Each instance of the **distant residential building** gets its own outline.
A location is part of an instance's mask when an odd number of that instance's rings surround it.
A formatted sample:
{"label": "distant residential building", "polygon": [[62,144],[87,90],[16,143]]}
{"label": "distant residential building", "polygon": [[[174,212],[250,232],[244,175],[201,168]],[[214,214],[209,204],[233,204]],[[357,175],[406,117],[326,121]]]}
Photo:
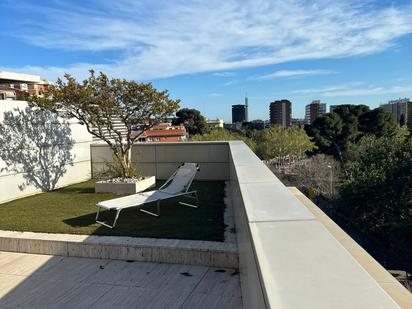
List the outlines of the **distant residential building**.
{"label": "distant residential building", "polygon": [[408,128],[412,129],[412,102],[409,98],[405,98],[401,99],[400,97],[400,99],[388,101],[389,102],[385,104],[381,104],[381,107],[389,111],[393,116],[397,123],[400,123],[402,116],[403,115],[405,123],[407,124]]}
{"label": "distant residential building", "polygon": [[265,127],[265,122],[262,120],[259,119],[248,122],[244,122],[242,123],[242,127],[243,129],[254,130],[263,130]]}
{"label": "distant residential building", "polygon": [[242,129],[242,124],[244,123],[238,122],[234,123],[230,123],[228,124],[226,123],[224,124],[224,128],[231,131],[238,131]]}
{"label": "distant residential building", "polygon": [[2,85],[0,85],[0,100],[16,100],[19,96],[23,95],[24,92],[19,90],[20,89],[15,89],[8,86]]}
{"label": "distant residential building", "polygon": [[246,105],[232,105],[232,123],[242,123],[246,121]]}
{"label": "distant residential building", "polygon": [[[174,126],[170,123],[161,123],[148,130],[146,130],[143,134],[139,136],[138,141],[141,142],[178,142],[186,140],[188,136],[188,134],[183,124],[178,126]],[[139,134],[138,130],[135,134]]]}
{"label": "distant residential building", "polygon": [[313,100],[310,104],[306,105],[305,112],[305,124],[312,124],[313,122],[316,118],[321,116],[326,113],[326,103],[321,103],[320,100]]}
{"label": "distant residential building", "polygon": [[305,124],[305,120],[304,119],[296,118],[292,118],[291,122],[292,126],[303,126]]}
{"label": "distant residential building", "polygon": [[249,112],[248,107],[248,98],[246,94],[245,99],[245,103],[244,105],[240,104],[236,105],[232,105],[232,123],[239,123],[248,122],[249,120],[249,115],[248,117]]}
{"label": "distant residential building", "polygon": [[219,119],[211,120],[213,119],[208,119],[206,120],[206,124],[210,129],[217,128],[224,128],[224,121],[223,119]]}
{"label": "distant residential building", "polygon": [[13,100],[17,99],[19,95],[26,93],[30,95],[36,95],[41,96],[47,88],[51,83],[46,80],[42,80],[39,75],[24,74],[4,71],[0,71],[0,99],[9,99]]}
{"label": "distant residential building", "polygon": [[270,108],[269,106],[270,114],[270,123],[273,125],[280,125],[286,127],[291,126],[291,107],[292,103],[288,100],[285,99],[281,100],[277,100],[270,103]]}
{"label": "distant residential building", "polygon": [[334,111],[334,109],[338,107],[340,105],[330,105],[329,110],[330,113]]}

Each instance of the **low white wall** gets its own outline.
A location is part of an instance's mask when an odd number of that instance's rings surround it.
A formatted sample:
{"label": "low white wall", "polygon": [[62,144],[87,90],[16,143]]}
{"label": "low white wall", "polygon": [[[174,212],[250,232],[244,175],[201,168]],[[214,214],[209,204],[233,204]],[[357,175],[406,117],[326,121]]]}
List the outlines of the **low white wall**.
{"label": "low white wall", "polygon": [[[133,148],[132,153],[132,161],[137,167],[139,171],[142,175],[149,176],[155,175],[157,179],[167,179],[176,169],[180,165],[185,162],[192,162],[199,163],[200,167],[200,171],[196,176],[197,180],[229,180],[229,155],[227,142],[182,142],[180,143],[136,143]],[[111,149],[104,143],[96,143],[91,145],[92,173],[94,177],[105,167],[105,162],[113,162],[113,157]]]}
{"label": "low white wall", "polygon": [[[43,130],[38,128],[44,124],[35,124],[41,117],[37,117],[33,109],[25,110],[28,106],[27,102],[23,101],[18,101],[0,100],[0,123],[4,124],[4,117],[5,113],[17,109],[25,114],[28,118],[33,120],[34,123],[30,124],[31,128],[23,128],[21,138],[16,138],[14,147],[19,148],[19,143],[25,139],[33,139],[37,136],[27,136],[29,131],[38,135],[45,134],[45,139],[49,138],[52,144],[56,147],[62,147],[68,151],[61,153],[60,159],[64,173],[56,173],[51,177],[57,180],[56,188],[86,180],[91,177],[90,150],[91,136],[84,127],[74,120],[69,120],[65,130],[61,131],[63,120],[58,118],[58,122],[49,121],[50,130]],[[35,146],[31,149],[25,149],[28,153],[22,153],[23,161],[26,155],[25,168],[20,164],[15,165],[4,162],[1,158],[1,152],[4,145],[0,145],[0,203],[41,192],[42,189],[32,181],[28,185],[29,173],[26,171],[31,165],[36,173],[32,173],[38,175],[42,167],[35,159],[38,150]],[[56,156],[52,158],[49,151],[53,146],[42,148],[43,163],[50,167],[53,163],[51,160],[59,160]],[[59,138],[57,137],[59,133],[69,134],[69,138],[73,139],[73,144],[70,146],[59,144]],[[67,141],[67,136],[62,136],[61,140]],[[66,155],[68,159],[61,159],[62,155]],[[53,135],[47,138],[46,134]],[[19,112],[13,112],[15,116]],[[44,170],[49,169],[45,166]]]}

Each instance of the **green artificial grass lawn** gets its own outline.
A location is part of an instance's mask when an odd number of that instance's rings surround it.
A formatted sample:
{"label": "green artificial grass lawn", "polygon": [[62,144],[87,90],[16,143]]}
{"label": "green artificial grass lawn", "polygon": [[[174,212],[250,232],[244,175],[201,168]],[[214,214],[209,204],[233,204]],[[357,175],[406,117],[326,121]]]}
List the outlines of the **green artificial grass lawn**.
{"label": "green artificial grass lawn", "polygon": [[[195,181],[190,188],[198,191],[199,201],[199,209],[179,205],[178,201],[194,202],[193,200],[182,197],[161,201],[160,217],[155,217],[141,212],[136,208],[125,209],[120,214],[115,229],[110,229],[95,222],[96,209],[95,205],[100,201],[120,197],[114,194],[94,194],[94,181],[87,181],[53,191],[32,196],[5,203],[0,205],[0,230],[27,231],[36,232],[120,236],[187,239],[196,240],[223,241],[225,228],[223,216],[224,210],[224,182],[220,181],[205,182]],[[103,211],[99,217],[100,220],[112,223],[114,218],[114,212]],[[151,211],[155,211],[156,205],[152,203],[144,207]]]}

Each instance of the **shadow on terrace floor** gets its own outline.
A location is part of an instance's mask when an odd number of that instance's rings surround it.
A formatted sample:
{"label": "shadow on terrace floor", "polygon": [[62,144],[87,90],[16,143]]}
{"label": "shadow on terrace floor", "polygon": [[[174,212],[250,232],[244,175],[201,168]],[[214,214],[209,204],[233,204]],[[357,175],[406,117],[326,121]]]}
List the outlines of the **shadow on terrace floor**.
{"label": "shadow on terrace floor", "polygon": [[20,253],[0,252],[0,308],[100,308],[241,308],[241,298],[238,272],[228,269],[217,269],[198,266],[120,261],[24,254]]}

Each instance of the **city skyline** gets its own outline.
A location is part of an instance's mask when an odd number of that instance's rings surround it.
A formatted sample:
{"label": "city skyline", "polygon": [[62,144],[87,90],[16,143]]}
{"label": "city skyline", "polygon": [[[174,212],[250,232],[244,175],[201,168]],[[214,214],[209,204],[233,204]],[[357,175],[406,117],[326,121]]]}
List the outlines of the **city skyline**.
{"label": "city skyline", "polygon": [[389,100],[412,96],[412,36],[411,1],[369,1],[364,4],[348,1],[283,2],[243,2],[229,1],[224,4],[211,1],[207,3],[185,3],[174,1],[158,3],[121,0],[111,5],[97,1],[81,2],[44,1],[34,5],[31,1],[5,1],[0,4],[0,23],[3,30],[0,36],[4,44],[0,53],[0,70],[12,71],[35,74],[52,81],[66,72],[83,79],[89,69],[102,70],[111,76],[142,81],[152,81],[157,88],[169,90],[173,98],[180,98],[182,107],[196,108],[209,119],[222,118],[227,122],[231,122],[231,105],[243,104],[244,94],[249,93],[249,119],[268,119],[268,104],[274,100],[287,99],[292,101],[292,118],[303,118],[306,104],[318,99],[330,106],[347,103],[369,105],[372,109]]}

